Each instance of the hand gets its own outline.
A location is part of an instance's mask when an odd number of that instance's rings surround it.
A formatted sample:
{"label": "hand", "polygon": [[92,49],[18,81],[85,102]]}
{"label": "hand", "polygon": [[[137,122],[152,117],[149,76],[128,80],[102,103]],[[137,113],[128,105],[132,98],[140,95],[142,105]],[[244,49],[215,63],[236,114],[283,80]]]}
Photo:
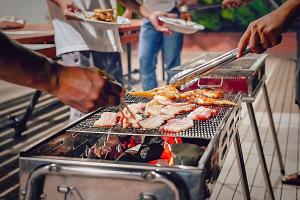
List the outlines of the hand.
{"label": "hand", "polygon": [[56,96],[64,103],[69,105],[83,112],[91,111],[103,106],[112,105],[118,105],[120,102],[120,96],[122,92],[122,86],[119,84],[110,80],[104,76],[103,77],[103,72],[94,67],[92,68],[68,67],[63,67],[60,71],[58,75],[58,86],[53,93]]}
{"label": "hand", "polygon": [[225,8],[234,8],[242,6],[242,5],[247,3],[251,1],[252,0],[223,0],[222,3],[222,7]]}
{"label": "hand", "polygon": [[172,31],[166,27],[165,27],[163,22],[162,22],[157,18],[160,16],[175,18],[178,17],[174,14],[162,12],[155,11],[157,12],[153,12],[149,15],[148,19],[152,24],[156,30],[167,34],[172,34]]}
{"label": "hand", "polygon": [[184,5],[189,6],[196,5],[198,2],[198,0],[183,0],[178,4],[180,5]]}
{"label": "hand", "polygon": [[262,53],[267,49],[272,47],[280,43],[282,39],[281,33],[286,29],[287,23],[287,19],[288,13],[284,10],[277,9],[265,16],[250,23],[246,31],[241,38],[238,45],[238,52],[237,57],[241,57],[247,45],[249,46],[251,51],[255,53]]}
{"label": "hand", "polygon": [[81,12],[81,9],[77,6],[76,5],[72,0],[63,0],[59,2],[59,5],[65,17],[69,20],[82,20],[74,14],[76,13],[74,12]]}

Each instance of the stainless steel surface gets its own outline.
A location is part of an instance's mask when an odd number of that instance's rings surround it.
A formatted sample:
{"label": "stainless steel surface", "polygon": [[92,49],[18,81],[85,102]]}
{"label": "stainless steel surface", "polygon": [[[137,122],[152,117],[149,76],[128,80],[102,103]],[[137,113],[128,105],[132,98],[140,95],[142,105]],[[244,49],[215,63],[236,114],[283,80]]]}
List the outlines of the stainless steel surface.
{"label": "stainless steel surface", "polygon": [[[160,199],[175,199],[176,189],[171,186],[173,182],[179,192],[180,199],[206,199],[212,191],[221,170],[229,149],[236,135],[240,119],[240,111],[241,95],[237,95],[237,106],[229,108],[217,125],[212,123],[210,126],[217,126],[212,137],[203,139],[195,138],[187,138],[187,142],[197,143],[201,144],[205,142],[207,146],[205,151],[198,163],[197,167],[179,165],[167,166],[154,165],[145,163],[133,162],[124,162],[113,160],[88,159],[83,156],[87,145],[92,144],[100,137],[107,136],[103,134],[79,133],[68,132],[67,129],[70,129],[91,116],[97,114],[97,111],[86,116],[62,130],[34,144],[24,152],[21,153],[20,164],[20,187],[22,192],[20,196],[22,200],[22,193],[27,195],[32,194],[34,199],[41,195],[46,198],[50,196],[54,199],[61,199],[71,191],[76,195],[76,190],[85,199],[96,199],[100,196],[104,198],[114,195],[113,199],[122,199],[125,195],[127,199],[136,199],[136,196]],[[156,173],[162,178],[166,177],[172,183],[142,181],[138,182],[132,179],[123,179],[118,174],[127,174],[136,175]],[[100,177],[90,177],[85,175],[91,167],[94,173],[113,171],[113,178]],[[72,171],[73,175],[66,173],[61,173],[63,169],[77,169]],[[33,181],[36,176],[43,177],[42,179],[36,178],[37,182]],[[136,102],[132,99],[127,99],[127,102]],[[57,166],[50,169],[50,167],[42,168],[46,166]],[[32,181],[37,187],[30,186]],[[121,187],[128,184],[128,187]],[[47,173],[44,177],[43,173]],[[157,190],[164,192],[157,192]]]}
{"label": "stainless steel surface", "polygon": [[243,155],[241,146],[240,137],[239,139],[239,134],[237,131],[237,133],[234,140],[234,144],[237,160],[238,167],[241,178],[242,189],[243,191],[243,196],[245,200],[251,200],[250,195],[248,183],[245,167]]}
{"label": "stainless steel surface", "polygon": [[253,131],[256,146],[257,152],[258,150],[259,159],[262,171],[262,172],[266,186],[266,188],[269,194],[271,199],[273,200],[275,199],[271,183],[270,178],[263,151],[262,145],[256,120],[252,103],[246,103],[249,114],[250,119]]}
{"label": "stainless steel surface", "polygon": [[[137,173],[122,171],[104,170],[95,168],[75,166],[66,166],[54,164],[49,164],[51,165],[44,166],[37,169],[30,174],[26,187],[26,190],[24,200],[31,200],[33,197],[32,192],[33,188],[37,187],[36,183],[38,179],[50,174],[68,176],[80,176],[97,177],[106,178],[125,179],[142,181],[157,182],[161,182],[167,185],[171,190],[174,194],[175,200],[179,200],[179,192],[176,185],[166,177],[154,171],[146,172],[148,173],[143,173],[137,172]],[[64,192],[61,188],[58,192]],[[66,191],[68,187],[64,187]]]}
{"label": "stainless steel surface", "polygon": [[[196,66],[195,68],[184,70],[178,73],[171,78],[170,83],[170,84],[174,85],[179,86],[187,84],[189,85],[194,83],[200,77],[209,73],[217,67],[224,63],[235,60],[237,59],[236,54],[237,56],[237,49],[235,49],[204,63],[199,66]],[[250,52],[250,48],[247,48],[244,52],[244,54],[246,54]]]}
{"label": "stainless steel surface", "polygon": [[265,83],[263,85],[263,93],[266,105],[266,108],[269,120],[270,125],[273,138],[276,152],[277,152],[277,157],[278,159],[281,172],[282,175],[285,175],[285,171],[282,157],[279,144],[277,135],[275,127],[270,104],[267,89]]}

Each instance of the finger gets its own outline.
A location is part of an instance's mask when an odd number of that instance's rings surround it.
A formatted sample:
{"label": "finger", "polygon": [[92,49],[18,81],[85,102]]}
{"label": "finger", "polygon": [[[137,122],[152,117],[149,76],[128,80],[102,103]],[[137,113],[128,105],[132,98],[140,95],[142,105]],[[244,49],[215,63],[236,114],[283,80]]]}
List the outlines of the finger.
{"label": "finger", "polygon": [[177,18],[177,15],[176,14],[168,13],[164,13],[163,16],[173,18]]}
{"label": "finger", "polygon": [[267,33],[263,30],[262,29],[259,33],[259,35],[262,47],[265,49],[267,49],[271,47],[272,47],[271,44],[270,40]]}
{"label": "finger", "polygon": [[275,36],[275,34],[270,34],[269,36],[271,45],[273,46],[271,47],[278,45],[280,42],[281,44],[282,39],[282,35],[279,35]]}
{"label": "finger", "polygon": [[258,54],[263,52],[264,51],[266,50],[262,48],[260,39],[259,35],[257,31],[253,31],[251,34],[251,36],[249,40],[249,47],[251,51],[251,52],[258,53]]}
{"label": "finger", "polygon": [[244,51],[246,48],[249,42],[249,41],[251,34],[251,30],[248,28],[241,38],[238,44],[237,52],[237,56],[238,58],[242,56]]}

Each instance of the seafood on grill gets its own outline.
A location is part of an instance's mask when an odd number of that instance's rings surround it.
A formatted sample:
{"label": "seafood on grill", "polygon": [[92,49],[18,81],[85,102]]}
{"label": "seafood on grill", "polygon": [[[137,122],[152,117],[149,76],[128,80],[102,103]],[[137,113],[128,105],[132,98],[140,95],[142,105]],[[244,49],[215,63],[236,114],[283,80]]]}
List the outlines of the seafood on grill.
{"label": "seafood on grill", "polygon": [[209,106],[213,105],[216,106],[234,106],[237,104],[233,102],[225,99],[216,99],[203,96],[190,96],[192,97],[188,97],[187,100],[188,102],[193,103],[200,105],[204,105]]}
{"label": "seafood on grill", "polygon": [[222,92],[219,90],[211,88],[206,88],[204,89],[199,89],[187,91],[183,93],[180,94],[180,98],[186,99],[187,98],[197,96],[197,97],[202,96],[208,97],[209,98],[218,99],[223,98],[223,92]]}
{"label": "seafood on grill", "polygon": [[217,112],[216,110],[200,106],[201,107],[199,107],[187,115],[187,117],[192,119],[195,120],[207,120],[212,116],[216,114]]}
{"label": "seafood on grill", "polygon": [[175,103],[174,100],[183,100],[188,101],[186,102],[182,102],[179,104],[187,104],[187,103],[187,102],[191,103],[200,105],[204,105],[227,106],[232,106],[237,105],[233,102],[225,99],[223,99],[224,95],[223,92],[220,91],[216,89],[210,88],[199,89],[188,91],[181,93],[178,90],[175,86],[170,85],[166,85],[147,91],[129,92],[129,94],[135,96],[152,98],[156,100],[160,105],[171,105]]}
{"label": "seafood on grill", "polygon": [[165,86],[158,87],[154,89],[148,91],[144,91],[130,92],[127,94],[134,96],[144,97],[153,98],[157,95],[167,97],[169,99],[176,99],[181,96],[180,95],[180,94],[176,87],[175,87],[171,85],[163,85]]}
{"label": "seafood on grill", "polygon": [[186,130],[194,126],[194,122],[191,118],[187,118],[188,117],[184,118],[180,118],[182,119],[175,118],[177,119],[172,119],[168,120],[166,124],[160,127],[161,130],[168,132],[176,132],[174,133],[180,132],[184,130]]}

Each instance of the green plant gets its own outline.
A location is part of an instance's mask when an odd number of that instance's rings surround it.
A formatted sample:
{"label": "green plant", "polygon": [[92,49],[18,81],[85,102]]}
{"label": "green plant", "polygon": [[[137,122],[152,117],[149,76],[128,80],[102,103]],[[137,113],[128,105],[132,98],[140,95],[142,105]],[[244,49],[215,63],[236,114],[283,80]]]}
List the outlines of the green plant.
{"label": "green plant", "polygon": [[[196,10],[192,12],[193,16],[193,20],[205,26],[207,31],[241,31],[245,30],[250,22],[272,11],[271,7],[268,1],[258,0],[254,0],[247,5],[238,8],[232,9],[214,9],[203,11],[198,11]],[[221,0],[199,0],[199,4],[202,5],[221,4]]]}

